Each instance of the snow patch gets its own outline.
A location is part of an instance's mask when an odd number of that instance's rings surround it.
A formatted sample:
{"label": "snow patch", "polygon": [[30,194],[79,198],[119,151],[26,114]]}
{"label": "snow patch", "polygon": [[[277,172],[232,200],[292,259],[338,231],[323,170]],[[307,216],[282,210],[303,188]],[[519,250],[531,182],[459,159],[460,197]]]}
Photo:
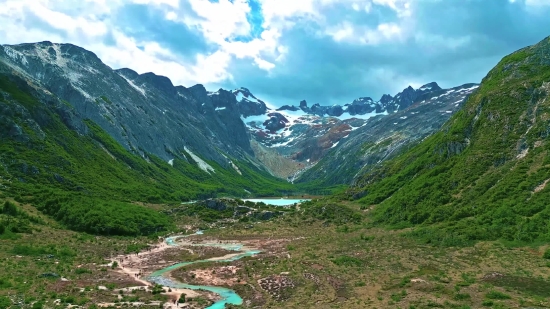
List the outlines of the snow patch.
{"label": "snow patch", "polygon": [[461,92],[467,92],[465,91],[469,92],[474,90],[478,88],[479,86],[480,85],[475,85],[469,88],[465,88],[458,91]]}
{"label": "snow patch", "polygon": [[217,111],[225,110],[227,108],[225,107],[218,107],[214,110]]}
{"label": "snow patch", "polygon": [[331,146],[331,148],[335,148],[339,143],[339,141],[335,143]]}
{"label": "snow patch", "polygon": [[119,74],[120,76],[128,82],[128,84],[140,93],[145,97],[147,97],[146,95],[146,91],[142,88],[136,85],[129,79],[124,76],[125,75]]}
{"label": "snow patch", "polygon": [[236,99],[239,103],[244,97],[244,95],[240,92],[239,91],[236,95]]}
{"label": "snow patch", "polygon": [[341,120],[346,120],[355,118],[358,119],[363,119],[365,120],[373,117],[379,115],[388,115],[388,113],[389,112],[385,111],[381,113],[376,113],[374,110],[374,112],[363,114],[365,115],[353,115],[353,116],[348,113],[347,112],[338,117],[335,117]]}
{"label": "snow patch", "polygon": [[236,165],[231,161],[229,161],[229,162],[233,169],[235,169],[235,170],[238,174],[242,176],[242,172],[240,170],[237,165]]}
{"label": "snow patch", "polygon": [[174,164],[174,159],[170,159],[168,162],[169,165],[173,166]]}
{"label": "snow patch", "polygon": [[209,174],[211,173],[209,172],[215,172],[214,168],[204,161],[199,157],[192,152],[185,146],[184,145],[184,149],[198,165],[201,169]]}
{"label": "snow patch", "polygon": [[270,146],[270,147],[274,148],[287,146],[288,145],[293,142],[296,138],[297,137],[292,137],[294,138],[291,138],[286,141],[281,143],[277,143]]}
{"label": "snow patch", "polygon": [[4,46],[4,51],[8,57],[17,62],[21,62],[22,64],[26,66],[28,65],[28,61],[25,55],[18,51],[10,47],[6,46]]}

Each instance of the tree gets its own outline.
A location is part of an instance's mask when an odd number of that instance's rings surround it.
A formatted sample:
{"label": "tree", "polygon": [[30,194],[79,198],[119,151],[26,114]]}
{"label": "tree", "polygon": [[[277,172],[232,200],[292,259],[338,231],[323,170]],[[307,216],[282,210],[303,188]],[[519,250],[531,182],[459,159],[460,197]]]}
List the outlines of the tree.
{"label": "tree", "polygon": [[180,296],[179,301],[178,299],[178,303],[185,303],[186,301],[186,294],[184,293],[183,292]]}

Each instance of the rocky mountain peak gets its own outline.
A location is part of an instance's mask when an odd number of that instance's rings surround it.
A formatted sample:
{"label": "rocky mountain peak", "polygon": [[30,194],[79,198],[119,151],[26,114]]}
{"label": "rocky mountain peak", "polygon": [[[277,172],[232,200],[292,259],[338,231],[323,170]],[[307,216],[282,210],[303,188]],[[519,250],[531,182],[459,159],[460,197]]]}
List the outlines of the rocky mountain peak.
{"label": "rocky mountain peak", "polygon": [[264,101],[259,99],[251,93],[249,89],[243,87],[231,91],[234,96],[235,96],[239,110],[242,116],[246,117],[254,115],[264,115],[267,111],[267,107]]}
{"label": "rocky mountain peak", "polygon": [[160,91],[172,93],[175,91],[174,86],[169,78],[164,76],[158,75],[155,74],[151,72],[147,72],[138,76],[136,80],[142,83],[146,83],[153,86]]}
{"label": "rocky mountain peak", "polygon": [[[374,103],[373,99],[370,97],[361,97],[356,99],[350,104],[363,104],[365,103],[370,104]],[[347,103],[346,105],[348,105]]]}
{"label": "rocky mountain peak", "polygon": [[388,94],[383,94],[379,101],[379,102],[383,104],[384,105],[385,105],[393,99],[393,97],[392,96]]}
{"label": "rocky mountain peak", "polygon": [[136,79],[139,75],[138,73],[131,69],[127,68],[122,68],[114,71],[118,73],[121,75],[132,80]]}
{"label": "rocky mountain peak", "polygon": [[435,82],[431,82],[431,83],[426,84],[422,86],[417,90],[421,91],[435,91],[443,89]]}

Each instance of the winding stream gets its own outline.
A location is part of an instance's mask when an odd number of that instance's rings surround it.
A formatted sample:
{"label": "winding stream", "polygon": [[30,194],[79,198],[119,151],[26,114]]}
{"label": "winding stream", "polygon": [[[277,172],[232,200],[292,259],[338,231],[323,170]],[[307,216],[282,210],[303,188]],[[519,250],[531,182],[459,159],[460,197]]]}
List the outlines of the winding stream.
{"label": "winding stream", "polygon": [[[258,250],[248,250],[226,259],[222,259],[214,258],[189,262],[181,262],[154,272],[145,279],[150,282],[160,284],[167,287],[209,291],[220,295],[221,299],[205,309],[224,309],[226,304],[241,305],[243,301],[241,297],[234,291],[228,288],[215,286],[193,285],[179,282],[169,279],[165,275],[172,271],[181,267],[193,264],[213,261],[220,262],[229,262],[237,260],[247,256],[252,256],[261,252]],[[241,251],[243,244],[200,244],[200,246],[208,246],[217,247],[233,251]],[[171,246],[177,246],[176,239],[202,234],[201,230],[194,234],[168,237],[165,242]]]}

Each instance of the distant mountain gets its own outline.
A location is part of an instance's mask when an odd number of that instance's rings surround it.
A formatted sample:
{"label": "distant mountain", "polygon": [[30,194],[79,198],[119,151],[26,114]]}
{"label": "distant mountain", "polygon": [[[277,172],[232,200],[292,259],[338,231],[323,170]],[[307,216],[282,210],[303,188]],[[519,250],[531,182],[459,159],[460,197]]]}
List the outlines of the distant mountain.
{"label": "distant mountain", "polygon": [[[145,159],[153,155],[169,163],[178,159],[194,164],[198,162],[204,173],[212,173],[211,161],[226,169],[234,169],[236,160],[289,181],[297,180],[302,173],[315,166],[309,173],[304,174],[300,181],[328,179],[325,184],[346,183],[357,173],[352,170],[374,160],[378,155],[358,154],[357,147],[367,141],[383,139],[391,132],[404,139],[395,138],[394,143],[405,145],[433,132],[458,108],[459,103],[471,92],[473,85],[443,90],[434,81],[417,89],[409,87],[394,96],[385,93],[378,102],[364,96],[342,105],[325,106],[318,103],[311,106],[303,99],[296,107],[289,105],[273,108],[246,88],[209,91],[201,84],[190,87],[174,86],[168,78],[150,73],[139,74],[128,68],[113,70],[106,65],[93,53],[72,44],[39,43],[0,46],[0,62],[33,84],[38,85],[67,103],[74,111],[72,127],[84,136],[89,128],[82,122],[90,119],[128,151]],[[425,102],[426,106],[415,111],[424,115],[404,116],[423,120],[419,122],[412,121],[395,121],[396,117],[416,104],[421,107]],[[346,174],[341,172],[344,167],[349,168],[350,160],[342,163],[340,159],[352,154],[362,157]],[[336,171],[340,171],[337,177],[329,176]],[[436,112],[441,108],[446,108],[444,113]],[[338,151],[338,156],[326,155]],[[328,163],[330,157],[335,163]],[[397,153],[398,147],[391,153]]]}
{"label": "distant mountain", "polygon": [[[365,151],[361,154],[359,150],[366,142],[375,142],[394,136],[391,154],[396,154],[401,147],[417,141],[438,129],[459,107],[464,100],[478,85],[469,84],[449,89],[443,89],[433,82],[416,89],[409,87],[394,96],[384,94],[377,103],[369,97],[362,97],[344,105],[322,106],[318,104],[309,107],[306,101],[302,100],[298,106],[285,105],[276,109],[268,108],[265,103],[257,98],[247,89],[234,90],[239,105],[245,104],[255,107],[255,112],[251,112],[249,107],[242,118],[253,138],[264,147],[272,149],[271,158],[277,154],[287,159],[287,164],[293,168],[281,168],[282,163],[279,159],[275,168],[264,162],[270,169],[279,171],[278,176],[303,182],[312,180],[321,181],[326,185],[349,183],[361,168],[379,161],[381,154]],[[361,158],[356,161],[343,159],[351,156]],[[337,156],[329,155],[338,152]],[[392,156],[383,156],[387,159]]]}
{"label": "distant mountain", "polygon": [[426,94],[442,90],[436,82],[432,82],[414,90],[411,85],[393,97],[388,94],[384,94],[376,103],[371,97],[361,97],[356,99],[351,103],[342,105],[323,106],[317,103],[310,107],[305,100],[302,100],[298,106],[293,106],[285,105],[276,110],[279,111],[298,111],[300,110],[307,114],[322,116],[330,116],[339,117],[344,115],[344,117],[355,116],[362,116],[368,114],[372,115],[386,113],[392,113],[406,108],[413,104],[419,98]]}
{"label": "distant mountain", "polygon": [[305,172],[298,178],[297,182],[307,182],[314,181],[323,185],[350,183],[356,178],[395,156],[428,136],[437,130],[460,108],[467,97],[478,88],[478,84],[467,84],[449,89],[442,89],[436,86],[432,92],[425,92],[421,95],[416,97],[416,101],[407,107],[385,116],[379,116],[368,120],[359,127],[352,128],[347,137],[332,145],[330,151],[322,156],[321,160],[313,167]]}

